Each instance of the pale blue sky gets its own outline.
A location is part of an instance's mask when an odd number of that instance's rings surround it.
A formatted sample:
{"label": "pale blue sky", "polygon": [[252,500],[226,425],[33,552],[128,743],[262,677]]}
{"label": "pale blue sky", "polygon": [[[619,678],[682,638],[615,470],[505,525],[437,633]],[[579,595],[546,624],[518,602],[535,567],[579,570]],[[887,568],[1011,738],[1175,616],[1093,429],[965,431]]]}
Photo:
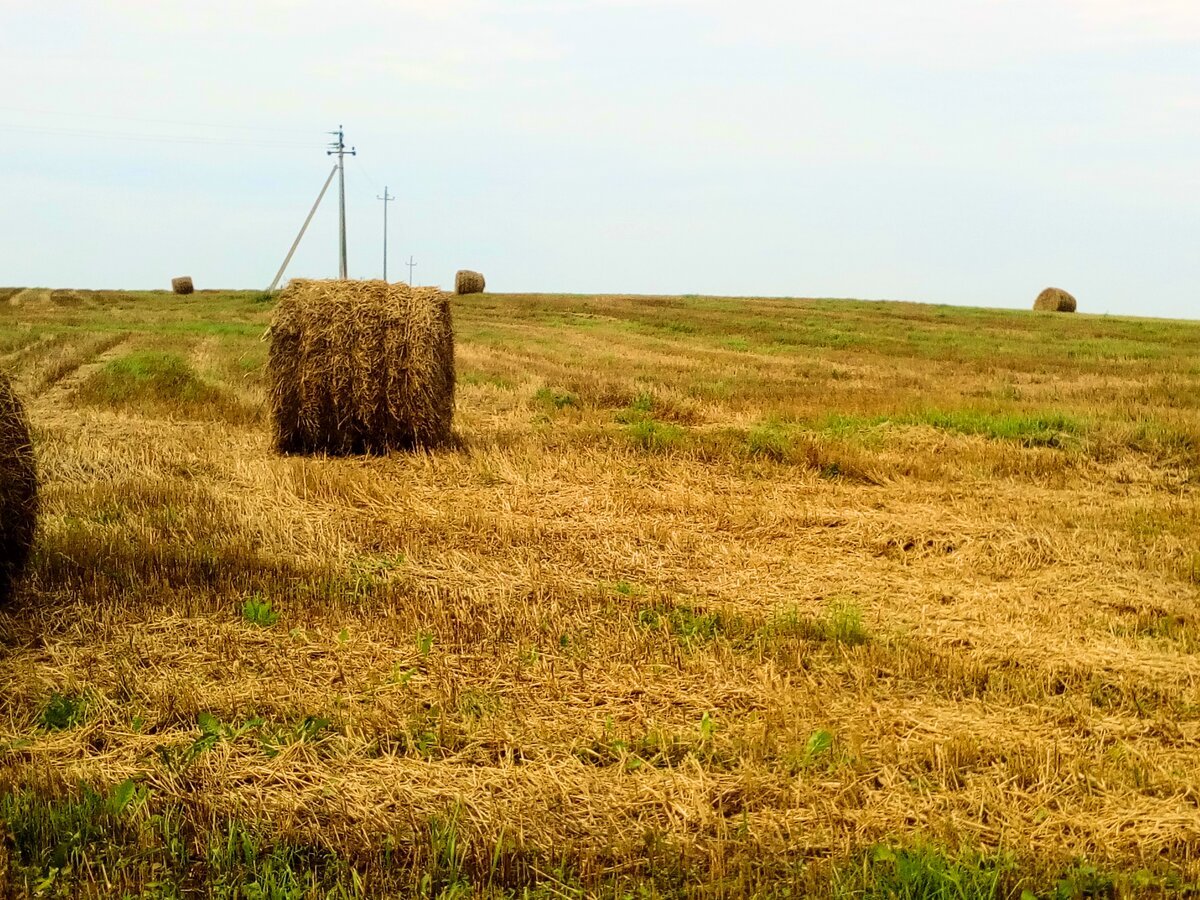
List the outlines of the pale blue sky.
{"label": "pale blue sky", "polygon": [[[389,276],[404,279],[403,259],[415,255],[417,283],[450,285],[456,268],[479,268],[493,290],[858,297],[1023,308],[1048,284],[1074,292],[1083,311],[1200,318],[1200,4],[1193,0],[848,0],[832,3],[693,0],[441,0],[437,2],[0,2],[0,182],[4,188],[0,285],[162,288],[174,274],[192,273],[199,287],[266,287],[328,172],[324,132],[341,124],[361,155],[347,162],[350,275],[380,277],[383,184],[392,190]],[[286,277],[336,275],[336,194],[331,189]]]}

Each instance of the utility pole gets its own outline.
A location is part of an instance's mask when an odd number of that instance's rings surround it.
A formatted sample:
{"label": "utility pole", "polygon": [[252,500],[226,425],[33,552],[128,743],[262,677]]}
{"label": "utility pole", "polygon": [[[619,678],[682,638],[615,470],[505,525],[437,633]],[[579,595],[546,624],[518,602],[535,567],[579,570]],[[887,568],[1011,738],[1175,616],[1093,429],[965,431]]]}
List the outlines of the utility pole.
{"label": "utility pole", "polygon": [[409,269],[409,286],[411,287],[413,283],[413,276],[412,271],[416,264],[411,254],[407,265]]}
{"label": "utility pole", "polygon": [[388,228],[387,224],[388,214],[388,203],[393,201],[397,198],[389,195],[387,186],[385,186],[385,192],[383,196],[377,195],[377,199],[382,200],[384,205],[383,226],[383,280],[387,282],[387,246]]}
{"label": "utility pole", "polygon": [[338,159],[339,189],[340,196],[339,209],[340,253],[340,278],[344,280],[348,278],[345,215],[344,155],[348,154],[354,156],[356,152],[355,148],[345,150],[343,127],[339,124],[339,130],[327,133],[336,136],[337,140],[329,144],[327,155],[336,155]]}
{"label": "utility pole", "polygon": [[269,292],[275,289],[286,268],[325,194],[337,170],[336,164],[330,171],[318,196],[277,273],[267,290]]}

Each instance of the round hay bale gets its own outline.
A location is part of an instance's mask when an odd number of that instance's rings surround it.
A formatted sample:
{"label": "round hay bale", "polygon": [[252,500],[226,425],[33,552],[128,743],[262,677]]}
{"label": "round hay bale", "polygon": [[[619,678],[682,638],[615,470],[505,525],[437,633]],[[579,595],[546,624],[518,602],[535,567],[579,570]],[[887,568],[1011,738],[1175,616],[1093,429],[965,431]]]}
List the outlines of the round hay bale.
{"label": "round hay bale", "polygon": [[455,384],[454,345],[449,296],[435,288],[418,288],[378,281],[296,280],[291,282],[278,299],[270,331],[269,369],[272,415],[277,449],[283,453],[355,454],[440,446],[451,442]]}
{"label": "round hay bale", "polygon": [[1053,287],[1048,287],[1039,294],[1034,303],[1034,310],[1065,312],[1076,312],[1076,299],[1070,294],[1063,290]]}
{"label": "round hay bale", "polygon": [[189,276],[182,276],[171,279],[172,290],[175,294],[186,295],[194,293],[193,279]]}
{"label": "round hay bale", "polygon": [[26,567],[35,532],[38,508],[38,490],[34,450],[31,441],[29,424],[22,404],[13,392],[8,377],[0,373],[0,605],[11,599],[14,584]]}
{"label": "round hay bale", "polygon": [[455,292],[460,295],[464,294],[483,293],[485,286],[485,281],[484,276],[480,273],[468,270],[461,270],[456,273],[455,282]]}

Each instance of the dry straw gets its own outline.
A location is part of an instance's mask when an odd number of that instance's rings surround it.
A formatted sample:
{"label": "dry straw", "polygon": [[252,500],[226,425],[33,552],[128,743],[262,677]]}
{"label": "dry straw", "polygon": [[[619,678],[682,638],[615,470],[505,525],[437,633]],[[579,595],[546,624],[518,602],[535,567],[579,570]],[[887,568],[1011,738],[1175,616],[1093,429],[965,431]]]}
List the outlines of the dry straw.
{"label": "dry straw", "polygon": [[449,297],[435,288],[416,288],[379,281],[333,281],[293,280],[279,298],[271,328],[269,363],[272,410],[277,449],[285,453],[325,452],[330,454],[385,453],[391,450],[441,446],[451,441],[455,383],[454,346]]}
{"label": "dry straw", "polygon": [[182,277],[173,278],[171,282],[172,289],[174,293],[183,295],[192,294],[194,290],[194,285],[191,276],[180,276]]}
{"label": "dry straw", "polygon": [[455,292],[460,295],[464,294],[481,293],[485,290],[485,281],[484,276],[480,273],[468,270],[461,270],[456,273],[455,282]]}
{"label": "dry straw", "polygon": [[13,392],[8,377],[0,373],[0,605],[10,599],[14,583],[25,567],[35,532],[38,506],[37,479],[34,453],[31,441],[29,424],[22,404]]}
{"label": "dry straw", "polygon": [[1038,310],[1062,312],[1076,312],[1076,300],[1072,295],[1063,290],[1053,287],[1048,287],[1039,294],[1034,304],[1034,309]]}

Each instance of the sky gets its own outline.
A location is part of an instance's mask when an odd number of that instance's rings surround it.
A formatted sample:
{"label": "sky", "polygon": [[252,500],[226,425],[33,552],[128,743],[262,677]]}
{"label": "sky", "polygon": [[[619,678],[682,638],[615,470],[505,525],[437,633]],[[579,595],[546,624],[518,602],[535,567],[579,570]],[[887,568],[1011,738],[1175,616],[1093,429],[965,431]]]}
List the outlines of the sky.
{"label": "sky", "polygon": [[[191,274],[199,288],[264,288],[271,282],[331,168],[327,132],[341,127],[358,154],[345,160],[349,276],[382,277],[383,189],[389,188],[388,278],[423,283],[451,287],[457,268],[479,269],[492,291],[840,297],[1027,309],[1044,286],[1068,289],[1085,312],[1200,319],[1200,4],[1193,0],[738,0],[346,0],[340,4],[306,0],[0,1],[0,286],[163,288],[176,275]],[[336,179],[283,278],[338,275]]]}

